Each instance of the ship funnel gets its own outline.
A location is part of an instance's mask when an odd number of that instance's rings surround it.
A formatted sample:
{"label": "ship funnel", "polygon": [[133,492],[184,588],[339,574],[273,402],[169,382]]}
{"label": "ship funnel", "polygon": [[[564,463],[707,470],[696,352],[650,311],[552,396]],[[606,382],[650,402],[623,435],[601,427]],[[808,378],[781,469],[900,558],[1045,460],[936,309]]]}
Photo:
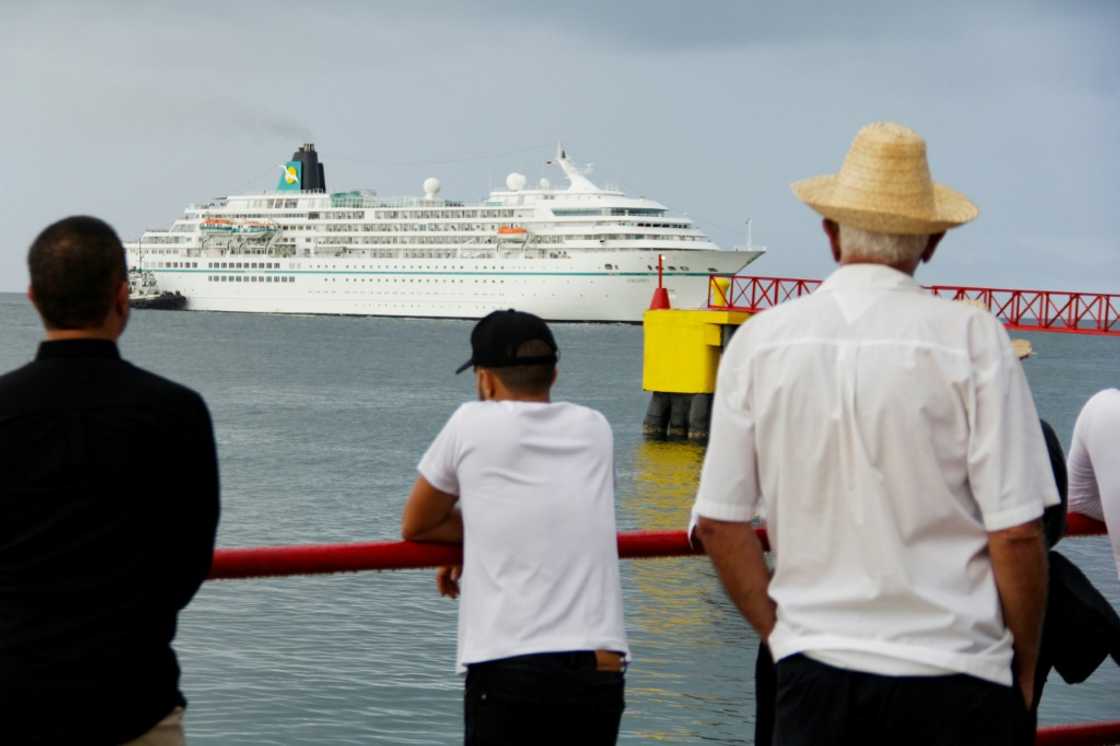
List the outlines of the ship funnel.
{"label": "ship funnel", "polygon": [[324,166],[319,160],[313,143],[306,143],[292,155],[292,161],[301,163],[301,190],[306,191],[326,192]]}

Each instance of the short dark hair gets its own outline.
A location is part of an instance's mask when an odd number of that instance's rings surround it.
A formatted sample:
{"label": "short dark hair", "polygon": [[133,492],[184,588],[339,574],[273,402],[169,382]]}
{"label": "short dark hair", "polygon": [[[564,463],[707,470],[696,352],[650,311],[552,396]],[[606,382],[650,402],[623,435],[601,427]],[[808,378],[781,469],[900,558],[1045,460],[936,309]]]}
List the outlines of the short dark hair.
{"label": "short dark hair", "polygon": [[[510,391],[517,394],[537,395],[548,391],[553,382],[555,363],[488,368],[502,383]],[[555,350],[542,340],[530,340],[521,344],[516,351],[516,357],[535,357],[553,354]]]}
{"label": "short dark hair", "polygon": [[114,292],[127,275],[125,250],[117,234],[110,225],[97,218],[89,216],[71,216],[51,224],[41,232],[31,245],[28,255],[28,264],[35,303],[46,325],[55,329],[81,329],[96,326],[105,320],[112,306]]}

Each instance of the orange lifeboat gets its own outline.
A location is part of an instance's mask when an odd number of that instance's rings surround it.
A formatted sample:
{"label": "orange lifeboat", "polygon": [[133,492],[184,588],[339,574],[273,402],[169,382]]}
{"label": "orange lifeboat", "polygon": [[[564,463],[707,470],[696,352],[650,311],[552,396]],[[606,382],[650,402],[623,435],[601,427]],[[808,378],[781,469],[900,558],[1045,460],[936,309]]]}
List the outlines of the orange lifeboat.
{"label": "orange lifeboat", "polygon": [[500,238],[522,238],[526,237],[528,232],[525,227],[512,225],[500,225],[497,231]]}

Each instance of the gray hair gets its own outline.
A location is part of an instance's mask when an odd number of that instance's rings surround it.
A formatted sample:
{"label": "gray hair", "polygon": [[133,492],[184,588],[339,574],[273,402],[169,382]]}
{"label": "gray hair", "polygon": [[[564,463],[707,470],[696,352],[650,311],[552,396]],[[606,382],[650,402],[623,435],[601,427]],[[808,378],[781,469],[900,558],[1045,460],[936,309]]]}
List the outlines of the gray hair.
{"label": "gray hair", "polygon": [[890,265],[904,264],[917,260],[928,245],[929,235],[904,235],[872,232],[840,224],[839,230],[842,259],[856,256],[862,259],[875,261]]}

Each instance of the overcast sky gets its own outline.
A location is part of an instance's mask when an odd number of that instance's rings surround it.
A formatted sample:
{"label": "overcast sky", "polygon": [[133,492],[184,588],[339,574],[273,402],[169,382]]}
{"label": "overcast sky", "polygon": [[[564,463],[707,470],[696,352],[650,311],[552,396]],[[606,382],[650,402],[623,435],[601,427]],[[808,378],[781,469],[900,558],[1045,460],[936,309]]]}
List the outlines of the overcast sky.
{"label": "overcast sky", "polygon": [[0,192],[4,238],[0,248],[0,291],[26,288],[25,249],[42,226],[69,213],[92,213],[111,221],[125,239],[174,220],[189,201],[274,187],[280,163],[306,139],[316,142],[331,189],[373,188],[383,195],[420,194],[424,177],[439,176],[446,198],[476,200],[513,170],[564,183],[544,162],[561,139],[575,161],[595,163],[592,178],[662,202],[693,219],[723,247],[745,242],[745,220],[769,253],[750,267],[753,274],[822,277],[832,265],[817,217],[791,196],[789,181],[837,169],[856,130],[866,122],[887,118],[912,126],[927,139],[934,177],[971,197],[982,209],[978,221],[951,234],[918,279],[929,282],[1120,292],[1120,43],[1120,2],[1098,2],[896,2],[601,2],[395,2],[65,3],[0,1]]}

